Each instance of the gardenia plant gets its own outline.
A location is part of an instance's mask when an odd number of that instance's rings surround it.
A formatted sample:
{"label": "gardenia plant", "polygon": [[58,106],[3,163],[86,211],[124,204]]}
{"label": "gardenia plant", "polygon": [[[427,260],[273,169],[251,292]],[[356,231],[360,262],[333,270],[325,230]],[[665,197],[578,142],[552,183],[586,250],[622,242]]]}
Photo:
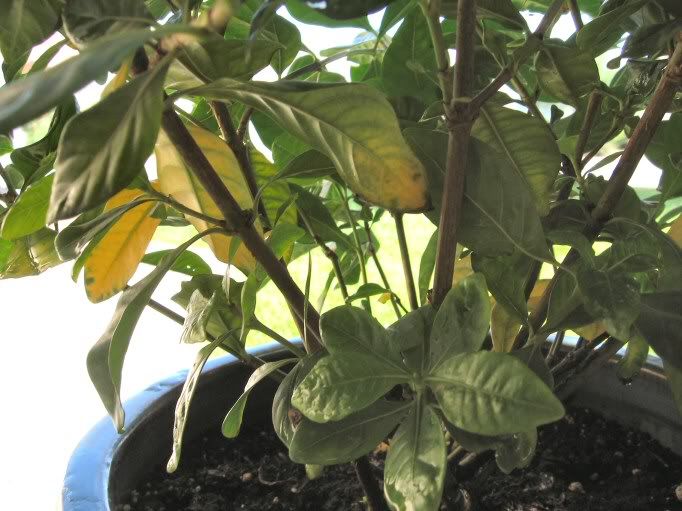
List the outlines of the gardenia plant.
{"label": "gardenia plant", "polygon": [[[179,466],[185,422],[204,362],[219,347],[255,369],[240,399],[226,413],[223,435],[237,437],[250,390],[267,376],[281,381],[273,402],[273,425],[293,460],[318,473],[320,465],[354,462],[371,509],[438,510],[447,469],[447,449],[474,452],[493,450],[498,467],[507,472],[531,462],[540,426],[562,418],[564,400],[592,370],[627,346],[617,371],[624,380],[634,379],[652,347],[662,358],[675,395],[682,400],[682,280],[681,161],[682,3],[675,0],[444,0],[35,0],[8,2],[0,19],[0,38],[5,84],[0,90],[0,145],[5,192],[0,195],[0,276],[25,277],[71,260],[74,280],[83,272],[87,297],[95,303],[119,295],[115,315],[87,356],[90,377],[119,431],[126,425],[120,394],[122,368],[130,338],[143,311],[150,306],[183,325],[182,343],[204,343],[177,404],[170,472]],[[310,301],[311,271],[303,284],[291,279],[288,264],[320,249],[334,266],[324,293],[341,293],[346,304],[321,313]],[[290,343],[254,315],[259,292],[270,279],[285,297],[304,344]],[[408,291],[407,300],[391,291],[373,228],[385,212],[394,216]],[[283,9],[300,22],[327,27],[355,27],[364,31],[352,46],[328,48],[319,57],[308,49]],[[438,229],[420,255],[419,278],[413,278],[403,215],[426,215]],[[267,363],[245,351],[245,342],[251,330],[264,332],[290,350],[290,358]],[[199,232],[172,251],[145,253],[157,227],[191,225]],[[187,310],[182,318],[150,297],[169,270],[189,275],[174,299]],[[627,184],[644,155],[663,173],[657,192],[642,196]],[[27,147],[14,147],[13,131],[44,115],[53,116],[45,137]],[[73,94],[94,80],[107,83],[100,101],[81,112]],[[383,441],[388,443],[382,494],[365,457]],[[203,238],[228,271],[218,276],[189,246]],[[554,23],[569,11],[576,29],[566,40],[550,38]],[[394,308],[397,321],[386,328],[371,315],[380,300]],[[351,84],[326,66],[340,58],[351,62]],[[144,279],[129,283],[141,261],[156,266]],[[580,334],[578,345],[561,356],[566,331]],[[78,54],[54,66],[50,61],[66,45]],[[269,66],[278,79],[264,83],[251,78]],[[614,161],[616,166],[608,181],[593,173]],[[383,10],[379,28],[369,25],[367,15]],[[376,265],[381,281],[368,281],[366,266]],[[153,154],[157,165],[154,180],[144,165]],[[255,146],[271,149],[274,163]],[[57,32],[53,46],[40,45]]]}

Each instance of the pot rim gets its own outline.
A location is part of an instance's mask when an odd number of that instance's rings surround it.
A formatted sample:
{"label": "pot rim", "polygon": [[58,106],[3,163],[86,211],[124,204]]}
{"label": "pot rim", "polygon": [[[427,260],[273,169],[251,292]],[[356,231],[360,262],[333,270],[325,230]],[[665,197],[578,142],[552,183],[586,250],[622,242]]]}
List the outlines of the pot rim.
{"label": "pot rim", "polygon": [[[111,511],[108,505],[109,493],[109,479],[112,461],[117,449],[129,436],[134,434],[136,427],[144,418],[146,413],[153,404],[184,385],[189,369],[184,369],[155,383],[125,401],[124,405],[127,426],[124,432],[119,434],[114,427],[110,417],[106,416],[99,420],[78,443],[69,460],[65,474],[60,502],[60,511]],[[239,360],[230,354],[206,362],[202,372],[202,376],[226,366],[241,364]],[[282,345],[276,342],[270,342],[248,349],[248,353],[258,356],[284,351]],[[663,364],[658,356],[649,354],[644,367],[649,370],[662,376]],[[569,346],[575,343],[578,338],[566,338],[565,345]],[[302,343],[299,337],[291,342]],[[621,357],[624,350],[620,350],[616,356]]]}
{"label": "pot rim", "polygon": [[[79,442],[71,454],[64,477],[60,507],[61,511],[109,511],[108,505],[102,507],[102,498],[108,503],[109,493],[109,476],[114,454],[119,445],[123,443],[128,436],[134,434],[136,425],[144,418],[145,413],[152,404],[183,385],[189,372],[187,368],[157,382],[126,400],[123,405],[126,415],[126,427],[124,433],[118,434],[109,416],[105,416],[96,423]],[[203,375],[228,365],[237,365],[241,362],[231,354],[207,361],[202,371]],[[283,346],[275,341],[250,348],[246,351],[255,356],[261,356],[283,350]],[[293,343],[301,343],[301,339],[292,339]]]}

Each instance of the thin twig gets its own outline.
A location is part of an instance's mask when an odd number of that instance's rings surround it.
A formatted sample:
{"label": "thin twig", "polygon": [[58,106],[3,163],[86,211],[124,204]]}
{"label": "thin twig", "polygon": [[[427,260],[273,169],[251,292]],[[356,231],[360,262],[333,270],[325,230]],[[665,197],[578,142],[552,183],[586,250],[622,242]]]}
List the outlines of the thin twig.
{"label": "thin twig", "polygon": [[[229,111],[225,103],[217,101],[211,101],[210,106],[224,139],[231,149],[238,161],[244,179],[249,189],[252,199],[255,199],[258,193],[258,186],[255,173],[250,158],[247,147],[235,128]],[[257,205],[258,212],[262,222],[267,229],[271,226],[263,201],[259,201]]]}
{"label": "thin twig", "polygon": [[389,511],[379,486],[372,472],[372,467],[367,457],[365,456],[356,460],[353,464],[359,481],[367,498],[368,507],[368,511]]}
{"label": "thin twig", "polygon": [[403,213],[393,213],[395,223],[402,263],[405,280],[410,306],[412,310],[418,309],[419,305],[415,285],[413,273],[411,265],[405,230],[403,222]]}
{"label": "thin twig", "polygon": [[324,241],[314,232],[310,220],[305,212],[299,209],[299,215],[306,228],[324,254],[330,261],[340,289],[344,301],[348,301],[349,295],[338,257],[335,251],[328,247]]}
{"label": "thin twig", "polygon": [[364,227],[368,240],[368,250],[382,281],[384,288],[390,292],[392,306],[398,320],[402,317],[399,307],[402,307],[405,312],[408,312],[403,306],[398,296],[393,292],[382,265],[378,257],[376,249],[372,240],[372,234],[370,226],[368,222],[364,220]]}
{"label": "thin twig", "polygon": [[515,74],[519,66],[534,53],[539,48],[540,44],[539,40],[543,38],[560,12],[565,0],[555,0],[545,13],[541,21],[532,36],[528,37],[524,45],[515,51],[510,62],[499,73],[492,82],[476,95],[470,102],[470,107],[473,112],[477,111],[483,104],[498,92],[500,88],[510,81]]}
{"label": "thin twig", "polygon": [[251,107],[247,107],[243,113],[238,127],[237,128],[237,136],[243,143],[248,127],[249,123],[254,112],[254,109]]}
{"label": "thin twig", "polygon": [[351,50],[342,51],[324,59],[312,63],[308,65],[293,71],[284,77],[283,80],[293,80],[309,73],[318,72],[324,70],[327,65],[337,60],[355,55],[371,54],[375,53],[371,50],[361,49],[357,49]]}
{"label": "thin twig", "polygon": [[421,0],[420,5],[428,26],[431,38],[434,48],[434,52],[438,70],[438,75],[439,85],[443,95],[443,103],[448,106],[452,99],[452,79],[448,51],[448,47],[445,40],[440,19],[440,2],[425,0]]}
{"label": "thin twig", "polygon": [[590,96],[586,111],[580,131],[578,140],[576,144],[575,157],[575,163],[579,166],[576,170],[579,177],[583,168],[583,163],[582,158],[589,140],[589,139],[596,116],[601,106],[604,96],[597,91],[594,91]]}
{"label": "thin twig", "polygon": [[567,0],[568,4],[575,27],[577,32],[583,28],[584,24],[581,16],[581,12],[577,0]]}

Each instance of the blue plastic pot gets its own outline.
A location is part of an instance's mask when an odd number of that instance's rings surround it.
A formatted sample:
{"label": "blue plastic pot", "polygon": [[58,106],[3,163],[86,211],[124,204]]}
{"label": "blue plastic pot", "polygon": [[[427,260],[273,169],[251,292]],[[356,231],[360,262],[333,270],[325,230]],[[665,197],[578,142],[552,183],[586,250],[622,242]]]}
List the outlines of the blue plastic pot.
{"label": "blue plastic pot", "polygon": [[[173,416],[176,402],[188,371],[183,371],[150,387],[125,403],[127,431],[119,436],[108,417],[101,420],[84,438],[73,453],[67,469],[62,495],[63,511],[108,511],[134,488],[153,468],[165,463],[171,451]],[[660,359],[650,356],[648,362],[633,385],[623,385],[614,373],[614,362],[594,372],[571,400],[574,404],[591,408],[610,418],[647,432],[664,445],[682,456],[682,421],[662,371]],[[185,438],[187,442],[211,429],[218,430],[226,412],[240,394],[252,370],[238,363],[233,357],[227,356],[207,363],[201,378],[192,404]],[[271,381],[263,381],[251,394],[245,415],[245,421],[271,427],[271,401],[276,387]],[[286,353],[279,344],[269,344],[253,350],[254,354],[269,360],[280,358]]]}

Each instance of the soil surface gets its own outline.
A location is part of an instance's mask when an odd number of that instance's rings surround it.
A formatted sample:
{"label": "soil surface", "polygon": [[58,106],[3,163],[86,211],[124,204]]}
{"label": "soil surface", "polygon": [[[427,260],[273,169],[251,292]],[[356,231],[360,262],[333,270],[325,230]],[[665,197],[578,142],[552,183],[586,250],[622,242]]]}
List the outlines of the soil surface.
{"label": "soil surface", "polygon": [[[468,467],[451,467],[441,510],[562,511],[665,511],[682,510],[682,463],[681,459],[643,433],[629,429],[587,410],[570,408],[565,419],[540,429],[538,451],[530,467],[505,475],[498,470],[490,455],[481,457]],[[171,475],[166,474],[162,465],[130,495],[129,502],[115,506],[115,511],[186,511],[271,510],[364,511],[363,496],[351,465],[327,467],[321,477],[313,481],[307,480],[304,468],[289,461],[284,447],[272,431],[243,430],[238,441],[229,441],[217,434],[185,446],[181,469]],[[378,452],[370,456],[377,477],[381,477],[384,453]]]}

